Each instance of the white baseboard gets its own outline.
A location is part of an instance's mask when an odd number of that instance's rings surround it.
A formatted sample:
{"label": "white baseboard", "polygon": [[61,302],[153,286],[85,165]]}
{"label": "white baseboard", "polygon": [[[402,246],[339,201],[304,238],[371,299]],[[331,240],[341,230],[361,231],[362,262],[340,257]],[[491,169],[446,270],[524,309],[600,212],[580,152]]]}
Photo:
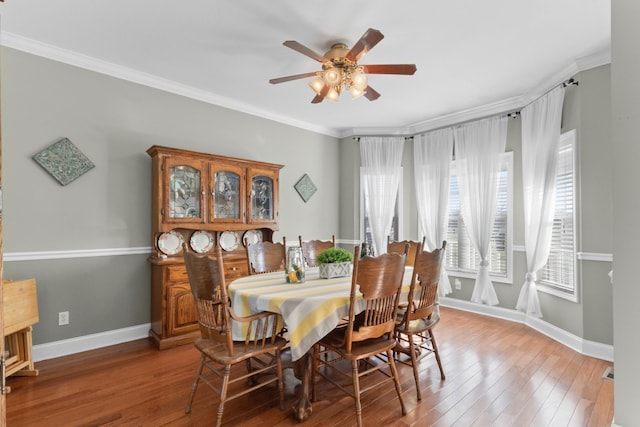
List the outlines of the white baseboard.
{"label": "white baseboard", "polygon": [[528,316],[521,312],[516,310],[479,304],[468,301],[445,297],[440,297],[439,302],[444,307],[448,307],[476,313],[525,324],[541,333],[581,354],[600,359],[613,362],[613,355],[614,349],[612,345],[599,343],[583,339],[543,320],[538,318]]}
{"label": "white baseboard", "polygon": [[[613,346],[583,339],[540,319],[527,316],[523,313],[516,310],[474,303],[453,298],[441,297],[439,301],[443,307],[449,307],[516,322],[522,323],[584,355],[609,361],[613,361]],[[150,326],[148,323],[131,327],[47,343],[33,346],[33,361],[39,361],[72,354],[147,337]]]}
{"label": "white baseboard", "polygon": [[33,346],[32,354],[34,362],[45,360],[77,353],[108,346],[148,337],[150,327],[149,323],[110,331],[41,344]]}

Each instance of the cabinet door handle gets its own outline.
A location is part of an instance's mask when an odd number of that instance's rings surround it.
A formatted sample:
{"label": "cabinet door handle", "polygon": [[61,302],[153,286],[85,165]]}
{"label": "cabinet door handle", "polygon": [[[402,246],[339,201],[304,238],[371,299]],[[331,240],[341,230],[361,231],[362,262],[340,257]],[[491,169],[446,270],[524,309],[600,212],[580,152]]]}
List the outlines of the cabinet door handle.
{"label": "cabinet door handle", "polygon": [[231,267],[230,269],[231,271],[235,271],[238,270],[238,267]]}

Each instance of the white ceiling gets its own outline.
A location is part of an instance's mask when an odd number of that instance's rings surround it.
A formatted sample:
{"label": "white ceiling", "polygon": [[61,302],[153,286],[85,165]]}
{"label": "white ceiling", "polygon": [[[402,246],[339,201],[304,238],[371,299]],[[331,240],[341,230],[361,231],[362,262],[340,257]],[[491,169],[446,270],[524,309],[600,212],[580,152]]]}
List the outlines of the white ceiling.
{"label": "white ceiling", "polygon": [[[610,0],[413,0],[379,1],[223,0],[7,0],[0,4],[0,44],[33,53],[318,132],[336,136],[359,134],[409,134],[472,118],[517,109],[575,73],[610,61]],[[359,61],[363,64],[415,63],[418,69],[414,76],[370,75],[369,84],[383,95],[373,103],[364,98],[351,100],[347,92],[336,102],[309,103],[314,94],[304,79],[271,86],[268,79],[319,70],[321,64],[282,45],[285,40],[295,40],[322,54],[337,40],[352,46],[369,27],[380,30],[386,37]]]}

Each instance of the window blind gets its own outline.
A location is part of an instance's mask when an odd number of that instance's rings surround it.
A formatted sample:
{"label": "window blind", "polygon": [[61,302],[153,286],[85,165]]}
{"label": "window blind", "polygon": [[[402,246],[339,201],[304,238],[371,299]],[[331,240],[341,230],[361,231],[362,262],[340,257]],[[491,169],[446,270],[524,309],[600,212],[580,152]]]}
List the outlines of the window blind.
{"label": "window blind", "polygon": [[[460,206],[459,184],[456,172],[455,162],[452,162],[449,195],[449,207],[448,212],[449,216],[447,234],[447,248],[445,252],[445,260],[448,271],[476,272],[479,268],[481,260],[469,237],[461,215]],[[498,177],[498,188],[497,207],[490,245],[490,261],[489,270],[490,274],[504,277],[508,276],[508,241],[509,237],[508,230],[509,200],[511,196],[509,190],[510,171],[509,162],[510,157],[505,157],[502,163],[502,169]]]}
{"label": "window blind", "polygon": [[547,263],[537,274],[539,281],[565,292],[573,293],[575,289],[574,279],[575,265],[575,218],[574,214],[575,160],[574,137],[561,137],[559,147],[559,154],[557,162],[555,208],[552,233],[550,254]]}

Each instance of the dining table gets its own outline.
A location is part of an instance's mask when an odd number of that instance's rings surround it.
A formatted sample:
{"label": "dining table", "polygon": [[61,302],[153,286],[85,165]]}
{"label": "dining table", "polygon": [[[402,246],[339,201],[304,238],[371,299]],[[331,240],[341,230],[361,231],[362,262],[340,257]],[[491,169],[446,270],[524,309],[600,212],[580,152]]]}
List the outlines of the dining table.
{"label": "dining table", "polygon": [[[312,373],[312,351],[315,344],[338,325],[341,320],[348,316],[352,277],[320,278],[318,266],[306,270],[305,281],[300,283],[287,283],[285,272],[281,271],[247,276],[233,281],[227,286],[232,308],[238,316],[246,316],[264,311],[277,313],[282,326],[286,328],[294,369],[302,384],[301,396],[294,405],[294,415],[300,421],[305,421],[311,415],[312,407],[310,400]],[[412,267],[405,267],[402,290],[403,298],[408,294],[412,273]],[[244,332],[239,324],[234,323],[232,331],[234,339],[244,340]],[[361,297],[356,299],[355,312],[358,313],[364,310],[364,302]]]}

